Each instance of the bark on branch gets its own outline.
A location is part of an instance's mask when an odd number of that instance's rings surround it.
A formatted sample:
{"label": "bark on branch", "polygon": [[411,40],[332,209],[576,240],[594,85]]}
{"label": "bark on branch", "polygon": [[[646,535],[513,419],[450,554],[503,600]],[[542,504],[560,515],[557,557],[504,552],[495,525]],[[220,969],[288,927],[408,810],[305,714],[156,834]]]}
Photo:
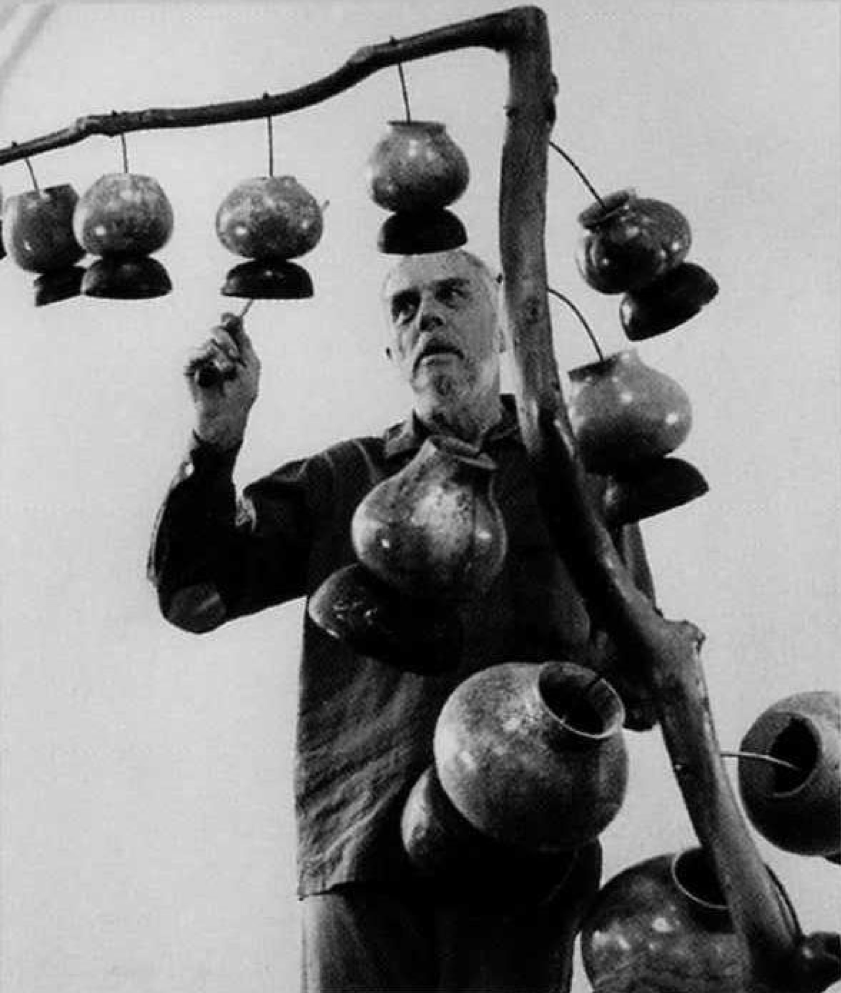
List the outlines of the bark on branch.
{"label": "bark on branch", "polygon": [[51,150],[69,146],[95,135],[114,137],[134,131],[200,127],[283,115],[318,104],[349,89],[383,68],[467,47],[479,47],[501,50],[522,33],[524,20],[521,7],[512,10],[449,25],[413,36],[361,48],[334,72],[296,89],[276,94],[265,94],[259,98],[183,108],[154,108],[138,111],[98,113],[80,117],[66,128],[0,149],[0,165],[36,156]]}

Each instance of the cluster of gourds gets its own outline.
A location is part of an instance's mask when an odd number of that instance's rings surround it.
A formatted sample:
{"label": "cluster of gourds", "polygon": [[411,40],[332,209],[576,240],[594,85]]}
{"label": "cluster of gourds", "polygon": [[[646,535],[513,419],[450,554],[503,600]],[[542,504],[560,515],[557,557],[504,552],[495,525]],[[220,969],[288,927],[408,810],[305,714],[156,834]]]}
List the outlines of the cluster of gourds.
{"label": "cluster of gourds", "polygon": [[[70,184],[35,189],[6,198],[3,211],[2,234],[6,254],[22,269],[36,274],[35,303],[39,306],[81,295],[118,299],[141,299],[161,296],[173,289],[165,268],[151,256],[167,243],[173,232],[174,212],[166,193],[154,178],[126,170],[101,176],[80,198]],[[392,213],[381,230],[378,245],[383,252],[411,254],[461,245],[467,238],[461,221],[443,207],[459,197],[468,183],[467,159],[438,122],[394,121],[369,158],[367,169],[369,191],[374,201]],[[293,261],[316,247],[323,233],[323,207],[293,175],[272,175],[248,178],[232,189],[218,208],[214,224],[219,241],[231,252],[248,260],[231,270],[221,290],[223,295],[256,299],[294,299],[312,296],[313,288],[309,273]],[[86,270],[78,264],[87,252],[99,258]]]}
{"label": "cluster of gourds", "polygon": [[[173,209],[159,183],[151,177],[125,172],[102,175],[80,198],[71,184],[40,188],[8,197],[3,206],[3,244],[10,258],[24,271],[38,273],[35,283],[35,304],[39,306],[64,300],[79,294],[137,299],[162,295],[172,288],[164,267],[151,256],[168,242],[173,226]],[[78,265],[87,252],[99,257],[87,270]]]}
{"label": "cluster of gourds", "polygon": [[[692,414],[689,398],[678,382],[642,362],[636,349],[627,349],[570,371],[569,413],[583,463],[587,469],[606,478],[604,509],[608,524],[627,524],[678,506],[706,493],[709,486],[699,471],[687,461],[668,456],[683,443],[691,428]],[[685,261],[691,244],[691,228],[682,213],[664,201],[639,197],[628,188],[599,199],[578,217],[584,229],[577,258],[579,271],[591,287],[604,294],[623,294],[619,309],[622,326],[629,340],[636,341],[669,331],[695,316],[719,291],[716,282],[701,266]]]}
{"label": "cluster of gourds", "polygon": [[[78,295],[116,299],[141,299],[163,296],[173,288],[165,268],[151,256],[166,244],[173,233],[174,213],[166,193],[154,178],[133,172],[103,174],[80,198],[69,184],[30,191],[7,198],[3,211],[3,243],[10,258],[25,271],[37,273],[35,305],[52,303]],[[222,289],[224,295],[257,298],[292,298],[312,295],[312,284],[306,271],[288,261],[311,250],[320,239],[323,230],[322,211],[313,197],[291,176],[249,178],[235,187],[222,202],[216,214],[216,233],[227,249],[250,260],[232,271]],[[87,252],[99,258],[86,269],[77,264]]]}

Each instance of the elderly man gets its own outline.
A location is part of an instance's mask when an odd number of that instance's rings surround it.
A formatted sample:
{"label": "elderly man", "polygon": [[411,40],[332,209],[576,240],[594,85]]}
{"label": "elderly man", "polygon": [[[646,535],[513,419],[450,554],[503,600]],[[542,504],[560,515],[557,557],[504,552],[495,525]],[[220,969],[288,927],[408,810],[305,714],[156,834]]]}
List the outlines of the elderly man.
{"label": "elderly man", "polygon": [[[440,897],[417,879],[400,841],[400,813],[409,790],[430,762],[435,719],[453,687],[476,670],[504,661],[586,657],[594,636],[585,606],[556,554],[542,520],[510,397],[500,397],[499,354],[503,346],[493,274],[472,253],[457,251],[401,258],[384,283],[384,300],[391,332],[388,353],[414,396],[410,418],[379,436],[354,439],[285,466],[249,486],[238,501],[231,474],[258,391],[259,361],[243,329],[217,328],[186,364],[186,375],[196,414],[191,447],[159,514],[150,555],[150,571],[165,618],[187,631],[206,632],[230,620],[312,592],[335,570],[355,560],[349,529],[354,509],[371,488],[406,465],[430,433],[451,435],[481,447],[497,464],[495,491],[506,525],[509,550],[501,573],[487,591],[460,607],[465,637],[457,668],[443,676],[423,677],[358,654],[304,620],[297,729],[295,788],[298,829],[299,894],[303,901],[303,989],[309,993],[471,991],[478,993],[558,993],[569,987],[574,934],[600,876],[598,844],[581,851],[565,884],[547,901],[513,910]],[[642,586],[649,579],[637,532],[626,528],[622,546]],[[206,386],[199,371],[212,361],[223,377]]]}

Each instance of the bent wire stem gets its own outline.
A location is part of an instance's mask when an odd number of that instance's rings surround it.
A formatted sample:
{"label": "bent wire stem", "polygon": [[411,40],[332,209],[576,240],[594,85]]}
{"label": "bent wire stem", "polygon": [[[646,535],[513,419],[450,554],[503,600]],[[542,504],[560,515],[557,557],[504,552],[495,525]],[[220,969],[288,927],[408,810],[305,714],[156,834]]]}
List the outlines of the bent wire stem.
{"label": "bent wire stem", "polygon": [[519,419],[547,524],[584,597],[597,608],[611,635],[652,690],[670,759],[697,836],[712,857],[736,927],[745,942],[752,969],[751,993],[817,993],[841,977],[841,965],[821,933],[805,937],[762,861],[738,807],[721,759],[699,656],[703,635],[692,623],[665,620],[634,586],[588,493],[585,475],[576,454],[553,350],[549,320],[544,236],[549,135],[554,121],[555,88],[545,13],[535,7],[520,7],[357,50],[338,70],[298,89],[254,99],[195,107],[82,116],[63,130],[0,149],[0,165],[73,144],[93,135],[117,136],[129,131],[205,126],[291,113],[340,94],[379,70],[405,62],[468,47],[486,47],[503,53],[508,60],[509,88],[499,202],[499,236],[509,340]]}

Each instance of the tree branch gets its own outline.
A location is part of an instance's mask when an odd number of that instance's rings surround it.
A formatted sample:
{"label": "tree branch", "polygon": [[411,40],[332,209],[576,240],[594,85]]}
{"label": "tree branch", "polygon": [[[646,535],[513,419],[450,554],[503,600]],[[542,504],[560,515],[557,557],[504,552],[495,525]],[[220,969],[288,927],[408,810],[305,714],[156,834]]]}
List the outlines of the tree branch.
{"label": "tree branch", "polygon": [[405,38],[360,48],[334,72],[299,88],[274,95],[267,94],[259,98],[183,108],[154,108],[131,112],[110,112],[83,116],[64,129],[0,149],[0,165],[39,155],[52,150],[73,145],[95,135],[113,136],[136,131],[200,127],[283,115],[318,104],[347,90],[383,68],[467,47],[484,47],[500,51],[523,32],[523,7],[453,24]]}
{"label": "tree branch", "polygon": [[605,525],[589,499],[585,475],[578,460],[560,384],[549,324],[545,251],[546,152],[554,115],[554,87],[545,17],[536,9],[531,15],[528,33],[508,49],[510,94],[507,127],[502,156],[499,233],[510,348],[520,424],[548,526],[584,597],[595,607],[627,659],[638,660],[640,677],[650,684],[675,774],[699,840],[711,855],[724,891],[735,927],[746,943],[752,974],[751,988],[782,993],[818,993],[838,977],[832,962],[816,967],[812,961],[814,946],[808,946],[762,862],[737,805],[720,756],[698,653],[703,636],[691,623],[665,621],[635,585],[619,557]]}

